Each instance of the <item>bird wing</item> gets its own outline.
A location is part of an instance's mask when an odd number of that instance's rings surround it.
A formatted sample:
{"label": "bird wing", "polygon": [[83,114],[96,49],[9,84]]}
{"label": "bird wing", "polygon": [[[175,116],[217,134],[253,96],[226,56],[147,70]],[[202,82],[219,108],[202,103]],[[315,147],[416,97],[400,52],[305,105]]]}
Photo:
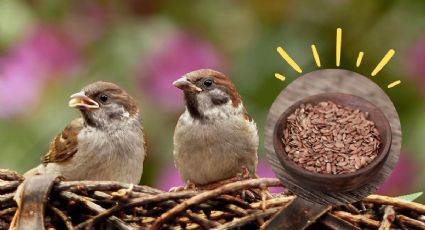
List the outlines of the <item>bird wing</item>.
{"label": "bird wing", "polygon": [[50,144],[48,153],[42,157],[42,163],[44,164],[56,162],[63,162],[71,157],[77,152],[78,148],[78,141],[77,139],[79,131],[83,128],[83,120],[80,118],[74,120],[69,124],[65,128],[62,132],[55,137]]}

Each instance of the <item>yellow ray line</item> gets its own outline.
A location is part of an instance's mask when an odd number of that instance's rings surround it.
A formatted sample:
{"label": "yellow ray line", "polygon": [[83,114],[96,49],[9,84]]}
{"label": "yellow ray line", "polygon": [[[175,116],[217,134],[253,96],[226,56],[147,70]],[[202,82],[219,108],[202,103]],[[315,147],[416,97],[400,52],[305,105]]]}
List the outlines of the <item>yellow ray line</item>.
{"label": "yellow ray line", "polygon": [[359,52],[356,63],[356,67],[359,67],[362,61],[364,54],[364,52]]}
{"label": "yellow ray line", "polygon": [[277,50],[277,51],[282,57],[293,69],[299,73],[302,73],[302,71],[301,69],[297,64],[285,51],[282,47],[278,47]]}
{"label": "yellow ray line", "polygon": [[275,77],[280,80],[283,81],[287,78],[286,77],[278,73],[275,73]]}
{"label": "yellow ray line", "polygon": [[342,32],[342,29],[341,28],[337,28],[336,41],[336,66],[340,66],[341,49]]}
{"label": "yellow ray line", "polygon": [[311,46],[311,47],[315,61],[317,66],[320,67],[321,67],[320,58],[317,51],[316,47],[313,43]]}
{"label": "yellow ray line", "polygon": [[391,88],[401,83],[401,82],[402,81],[398,80],[396,81],[395,81],[391,83],[386,87]]}
{"label": "yellow ray line", "polygon": [[375,68],[372,72],[371,75],[372,76],[374,76],[378,74],[381,70],[389,61],[393,56],[395,54],[395,50],[394,49],[390,49],[385,55]]}

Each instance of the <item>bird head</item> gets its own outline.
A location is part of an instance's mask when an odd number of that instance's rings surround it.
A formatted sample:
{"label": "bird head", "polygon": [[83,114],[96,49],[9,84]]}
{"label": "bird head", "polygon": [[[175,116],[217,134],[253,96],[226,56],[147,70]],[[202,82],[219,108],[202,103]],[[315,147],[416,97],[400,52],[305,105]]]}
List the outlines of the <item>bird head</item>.
{"label": "bird head", "polygon": [[212,119],[218,116],[224,116],[239,112],[241,110],[242,104],[241,98],[234,85],[228,77],[217,71],[209,69],[201,69],[186,74],[177,80],[173,82],[173,85],[182,90],[183,90],[187,108],[192,117],[201,119],[206,118]]}
{"label": "bird head", "polygon": [[91,126],[97,126],[113,122],[125,120],[129,118],[137,118],[139,115],[139,110],[134,99],[130,96],[121,88],[114,83],[99,81],[88,85],[79,92],[72,95],[69,104],[70,107],[78,109],[81,113],[86,123]]}

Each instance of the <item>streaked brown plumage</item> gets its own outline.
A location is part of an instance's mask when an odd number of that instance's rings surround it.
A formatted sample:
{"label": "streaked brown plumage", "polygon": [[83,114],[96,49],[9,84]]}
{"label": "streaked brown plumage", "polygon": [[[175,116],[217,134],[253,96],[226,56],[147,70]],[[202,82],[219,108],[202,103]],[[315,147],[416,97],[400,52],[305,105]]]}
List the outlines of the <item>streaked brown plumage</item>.
{"label": "streaked brown plumage", "polygon": [[70,107],[78,108],[83,117],[74,120],[59,134],[51,142],[48,153],[42,159],[42,164],[26,173],[26,177],[39,173],[59,173],[69,180],[112,180],[130,183],[139,183],[142,173],[145,154],[145,144],[143,130],[138,108],[133,98],[118,86],[108,82],[96,82],[87,86],[80,92],[71,96]]}

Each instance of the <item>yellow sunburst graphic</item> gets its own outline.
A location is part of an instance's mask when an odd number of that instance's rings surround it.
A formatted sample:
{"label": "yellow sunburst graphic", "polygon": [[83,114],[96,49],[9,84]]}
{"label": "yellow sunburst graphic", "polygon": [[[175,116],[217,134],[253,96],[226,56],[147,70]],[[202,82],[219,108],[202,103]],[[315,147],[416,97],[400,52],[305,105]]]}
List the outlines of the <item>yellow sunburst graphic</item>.
{"label": "yellow sunburst graphic", "polygon": [[[384,56],[372,71],[371,74],[372,77],[376,76],[385,66],[391,59],[395,54],[395,50],[390,48]],[[277,47],[277,51],[284,60],[298,73],[302,73],[302,69],[289,55],[281,46]],[[340,66],[342,43],[342,29],[337,27],[336,34],[336,66],[338,67]],[[317,67],[321,67],[320,57],[315,44],[312,44],[311,46],[313,57]],[[363,59],[364,53],[363,51],[360,51],[357,57],[356,62],[356,67],[359,67],[361,64]],[[387,85],[387,88],[392,88],[400,84],[402,80],[397,80]],[[275,73],[275,77],[280,80],[283,81],[286,79],[285,76],[279,73]]]}

